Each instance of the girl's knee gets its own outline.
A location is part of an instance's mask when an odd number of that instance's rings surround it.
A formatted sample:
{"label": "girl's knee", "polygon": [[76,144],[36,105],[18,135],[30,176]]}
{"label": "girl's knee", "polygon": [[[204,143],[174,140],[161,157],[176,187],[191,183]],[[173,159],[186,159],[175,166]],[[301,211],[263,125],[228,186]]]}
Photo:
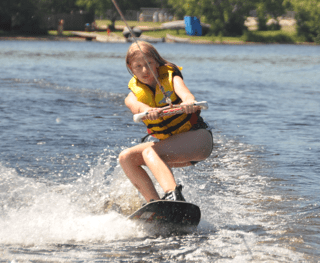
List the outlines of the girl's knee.
{"label": "girl's knee", "polygon": [[211,154],[213,150],[213,146],[214,146],[212,133],[208,131],[205,132],[207,132],[206,135],[207,139],[206,137],[206,148],[203,153],[204,155],[204,159],[208,158]]}
{"label": "girl's knee", "polygon": [[144,149],[142,153],[143,159],[148,159],[152,158],[152,157],[155,153],[154,149],[151,147],[146,147],[148,148]]}
{"label": "girl's knee", "polygon": [[126,163],[130,158],[131,155],[130,150],[130,149],[125,149],[127,150],[123,150],[119,155],[119,160],[120,164]]}
{"label": "girl's knee", "polygon": [[204,160],[208,158],[211,154],[213,149],[213,139],[212,134],[210,131],[203,129],[201,131],[200,129],[197,135],[199,149],[198,147],[198,156],[199,160]]}
{"label": "girl's knee", "polygon": [[127,167],[129,166],[133,167],[134,166],[139,166],[144,165],[144,162],[143,157],[141,152],[136,150],[137,149],[130,148],[123,150],[119,155],[119,162],[122,167],[127,166]]}

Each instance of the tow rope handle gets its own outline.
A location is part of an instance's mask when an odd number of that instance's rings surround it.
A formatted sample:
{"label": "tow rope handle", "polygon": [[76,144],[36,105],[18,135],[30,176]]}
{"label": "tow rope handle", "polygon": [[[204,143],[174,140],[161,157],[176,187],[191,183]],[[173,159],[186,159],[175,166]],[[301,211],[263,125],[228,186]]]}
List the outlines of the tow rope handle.
{"label": "tow rope handle", "polygon": [[[181,107],[181,105],[172,105],[172,107],[169,106],[167,107],[162,108],[162,112],[158,115],[161,117],[166,116],[179,114],[184,113],[184,111]],[[143,118],[147,116],[150,113],[147,111],[145,112],[139,113],[134,115],[133,118],[134,122],[139,123],[137,122],[141,122]],[[192,105],[194,106],[198,106],[203,110],[207,110],[208,108],[208,103],[205,101],[201,101],[203,102],[196,102]]]}

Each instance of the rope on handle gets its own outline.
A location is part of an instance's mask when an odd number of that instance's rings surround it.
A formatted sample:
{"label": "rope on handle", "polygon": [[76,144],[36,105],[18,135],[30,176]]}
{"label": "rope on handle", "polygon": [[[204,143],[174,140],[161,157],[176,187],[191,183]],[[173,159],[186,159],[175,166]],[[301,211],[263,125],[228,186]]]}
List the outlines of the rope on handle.
{"label": "rope on handle", "polygon": [[[161,117],[170,115],[174,115],[184,113],[184,111],[181,107],[181,105],[173,105],[173,108],[170,107],[166,107],[162,108],[162,112],[158,115]],[[147,111],[145,112],[139,113],[134,115],[133,118],[134,122],[139,123],[137,122],[143,121],[141,120],[149,114],[149,112]],[[195,106],[199,106],[201,109],[206,110],[208,109],[208,103],[205,101],[201,101],[203,102],[196,102],[192,105]]]}

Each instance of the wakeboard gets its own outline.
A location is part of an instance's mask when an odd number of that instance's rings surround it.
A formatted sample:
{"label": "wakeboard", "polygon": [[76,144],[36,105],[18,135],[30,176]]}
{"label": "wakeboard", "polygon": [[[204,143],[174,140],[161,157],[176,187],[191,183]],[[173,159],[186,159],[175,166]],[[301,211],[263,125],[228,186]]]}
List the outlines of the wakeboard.
{"label": "wakeboard", "polygon": [[129,219],[137,221],[143,223],[149,223],[153,224],[164,225],[171,224],[181,226],[196,226],[199,224],[201,217],[201,213],[200,208],[196,205],[186,202],[179,201],[157,200],[148,203],[128,217]]}

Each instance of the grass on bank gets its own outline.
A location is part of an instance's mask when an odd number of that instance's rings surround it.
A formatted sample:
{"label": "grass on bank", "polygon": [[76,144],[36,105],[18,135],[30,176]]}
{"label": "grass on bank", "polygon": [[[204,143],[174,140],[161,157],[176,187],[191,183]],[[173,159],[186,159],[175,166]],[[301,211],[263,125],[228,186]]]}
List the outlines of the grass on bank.
{"label": "grass on bank", "polygon": [[[139,26],[157,27],[160,27],[162,23],[163,22],[147,22],[131,21],[127,21],[127,22],[130,27]],[[105,27],[112,24],[110,20],[97,20],[95,21],[98,27]],[[125,26],[125,23],[121,20],[117,20],[115,24],[117,26]]]}
{"label": "grass on bank", "polygon": [[[171,30],[165,29],[167,30],[153,31],[143,32],[143,35],[152,37],[157,38],[165,38],[167,34],[173,35],[173,36],[181,38],[186,38],[192,41],[213,42],[226,42],[235,43],[239,42],[240,43],[244,42],[265,43],[294,43],[303,42],[303,40],[298,37],[295,32],[289,32],[281,30],[275,31],[253,31],[255,32],[249,31],[245,32],[243,36],[236,37],[222,36],[190,36],[186,34],[185,30],[181,29],[182,30]],[[120,37],[122,37],[122,32],[115,32]],[[106,34],[105,32],[101,34]]]}
{"label": "grass on bank", "polygon": [[[237,43],[250,42],[257,43],[299,43],[304,42],[303,39],[299,38],[293,28],[288,29],[283,29],[276,31],[249,31],[245,32],[243,36],[237,37],[215,36],[191,36],[187,35],[184,29],[176,30],[161,30],[147,31],[143,33],[146,37],[147,36],[158,38],[165,38],[167,33],[177,37],[190,39],[192,41],[212,42]],[[128,21],[128,24],[132,27],[136,26],[149,27],[159,29],[162,23]],[[106,28],[107,24],[108,25],[112,23],[108,20],[97,20],[96,23],[101,28]],[[5,32],[0,30],[0,36],[21,36],[16,33]],[[73,37],[72,31],[63,31],[62,37]],[[56,30],[51,30],[47,32],[49,37],[54,37],[58,35]],[[116,21],[116,26],[123,26],[126,24],[122,21]],[[112,32],[120,37],[123,37],[122,31]],[[107,31],[101,32],[95,32],[103,35],[107,35]]]}
{"label": "grass on bank", "polygon": [[[172,35],[176,37],[188,38],[192,41],[224,42],[231,42],[235,43],[239,42],[277,43],[296,43],[303,42],[303,40],[297,36],[295,28],[291,27],[285,27],[280,30],[272,31],[249,31],[245,32],[242,36],[237,37],[219,36],[191,36],[187,35],[184,29],[176,30],[158,30],[143,32],[143,35],[158,38],[165,38],[167,33]],[[129,26],[133,27],[135,26],[157,28],[161,27],[161,22],[153,23],[155,22],[148,22],[128,21]],[[105,27],[112,23],[108,20],[97,20],[96,22],[99,27]],[[116,26],[125,26],[125,23],[122,21],[116,21]],[[115,32],[120,36],[122,36],[122,32]]]}
{"label": "grass on bank", "polygon": [[[143,35],[152,37],[157,38],[166,38],[167,33],[176,37],[189,39],[194,42],[199,41],[206,42],[220,42],[241,43],[245,42],[262,43],[297,43],[304,42],[304,40],[298,37],[295,32],[288,32],[283,30],[273,31],[249,31],[245,32],[243,36],[236,37],[222,36],[190,36],[186,34],[185,30],[181,29],[182,30],[171,30],[165,29],[167,30],[151,31],[143,32]],[[115,32],[113,33],[120,37],[123,37],[122,32]],[[99,32],[99,34],[106,35],[108,32]]]}
{"label": "grass on bank", "polygon": [[[63,31],[62,37],[71,37],[75,35],[71,32],[73,31]],[[48,33],[50,36],[58,36],[58,34],[57,30],[49,30]]]}
{"label": "grass on bank", "polygon": [[[0,37],[44,37],[42,38],[49,37],[53,37],[58,36],[58,34],[57,30],[51,30],[47,31],[47,34],[32,34],[22,33],[18,31],[6,31],[0,30]],[[62,37],[71,37],[75,35],[71,32],[73,31],[63,31],[63,33]]]}
{"label": "grass on bank", "polygon": [[288,31],[281,29],[283,30],[269,31],[249,31],[245,32],[243,36],[241,38],[246,42],[250,42],[269,43],[296,43],[305,42],[303,41],[305,40],[298,36],[297,35],[295,31]]}

